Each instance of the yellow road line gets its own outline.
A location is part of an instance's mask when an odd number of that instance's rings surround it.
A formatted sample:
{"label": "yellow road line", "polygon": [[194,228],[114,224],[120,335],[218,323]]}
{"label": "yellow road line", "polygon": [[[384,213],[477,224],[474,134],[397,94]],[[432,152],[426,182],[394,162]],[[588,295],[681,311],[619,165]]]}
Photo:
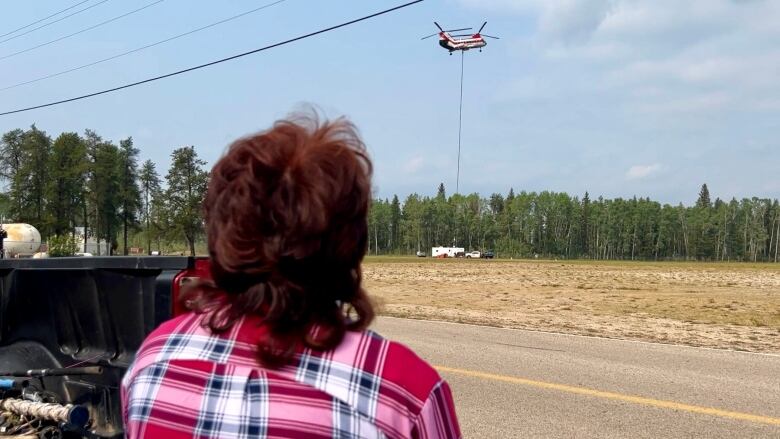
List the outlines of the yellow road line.
{"label": "yellow road line", "polygon": [[708,407],[690,405],[672,401],[662,400],[597,390],[588,388],[528,379],[510,376],[500,375],[470,370],[454,368],[443,366],[434,366],[441,372],[445,372],[472,377],[504,382],[572,393],[655,407],[689,412],[758,423],[774,425],[780,425],[780,418],[724,410]]}

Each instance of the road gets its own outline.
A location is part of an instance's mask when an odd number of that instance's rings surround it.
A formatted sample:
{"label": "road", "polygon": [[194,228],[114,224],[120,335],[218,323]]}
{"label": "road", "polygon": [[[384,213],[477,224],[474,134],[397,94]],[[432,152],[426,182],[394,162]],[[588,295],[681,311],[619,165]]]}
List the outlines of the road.
{"label": "road", "polygon": [[528,331],[382,317],[372,327],[386,337],[404,343],[438,368],[452,388],[464,438],[550,437],[555,438],[695,438],[780,438],[780,356],[766,355]]}

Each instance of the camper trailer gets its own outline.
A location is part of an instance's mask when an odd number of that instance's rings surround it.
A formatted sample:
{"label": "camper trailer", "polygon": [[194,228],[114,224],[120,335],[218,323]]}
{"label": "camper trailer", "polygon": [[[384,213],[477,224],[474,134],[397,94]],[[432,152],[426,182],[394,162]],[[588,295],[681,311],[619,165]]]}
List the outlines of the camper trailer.
{"label": "camper trailer", "polygon": [[463,257],[465,254],[465,249],[458,247],[433,247],[432,249],[431,256],[435,258],[446,258]]}

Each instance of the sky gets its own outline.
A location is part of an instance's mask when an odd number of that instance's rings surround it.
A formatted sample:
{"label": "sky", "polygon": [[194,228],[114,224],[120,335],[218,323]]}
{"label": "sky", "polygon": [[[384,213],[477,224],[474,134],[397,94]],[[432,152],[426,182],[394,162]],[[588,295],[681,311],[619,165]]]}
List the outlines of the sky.
{"label": "sky", "polygon": [[[497,37],[481,52],[465,52],[460,193],[549,190],[608,197],[646,197],[666,203],[694,203],[701,183],[707,183],[713,197],[780,197],[780,1],[764,0],[428,0],[382,17],[206,69],[77,102],[0,117],[0,132],[35,125],[49,134],[90,129],[113,141],[132,136],[143,160],[152,159],[164,175],[173,149],[190,144],[212,165],[234,139],[269,127],[274,121],[311,104],[328,117],[348,116],[359,128],[375,164],[376,196],[434,195],[440,182],[454,192],[457,160],[460,54],[448,55],[433,38],[421,41],[421,37],[435,32],[434,20],[448,28],[487,25],[483,32]],[[124,57],[36,83],[0,91],[0,112],[62,99],[128,83],[261,47],[400,4],[404,0],[288,0],[228,23]],[[0,61],[0,89],[130,50],[271,3],[267,0],[164,0],[139,12],[78,35]],[[0,58],[60,37],[157,1],[151,0],[91,0],[67,13],[98,4],[89,10],[18,38],[0,37]],[[77,0],[0,3],[0,35],[74,4]]]}

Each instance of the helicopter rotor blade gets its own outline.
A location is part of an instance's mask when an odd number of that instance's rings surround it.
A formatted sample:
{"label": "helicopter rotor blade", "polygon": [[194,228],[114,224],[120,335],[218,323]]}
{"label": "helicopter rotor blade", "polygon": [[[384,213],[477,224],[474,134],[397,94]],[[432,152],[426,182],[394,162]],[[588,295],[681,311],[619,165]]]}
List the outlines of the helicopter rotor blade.
{"label": "helicopter rotor blade", "polygon": [[483,30],[487,23],[487,21],[485,21],[477,32],[477,33],[481,33],[482,29]]}
{"label": "helicopter rotor blade", "polygon": [[487,37],[495,39],[500,39],[499,37],[491,36],[492,35],[481,34],[482,37]]}
{"label": "helicopter rotor blade", "polygon": [[434,23],[439,30],[443,32],[444,31],[442,27],[436,22],[434,20]]}
{"label": "helicopter rotor blade", "polygon": [[446,30],[443,32],[455,32],[468,30],[472,29],[470,26],[469,28],[465,28],[455,29]]}
{"label": "helicopter rotor blade", "polygon": [[439,33],[435,33],[430,35],[429,35],[422,38],[420,39],[423,40],[424,40],[431,37],[439,35]]}

